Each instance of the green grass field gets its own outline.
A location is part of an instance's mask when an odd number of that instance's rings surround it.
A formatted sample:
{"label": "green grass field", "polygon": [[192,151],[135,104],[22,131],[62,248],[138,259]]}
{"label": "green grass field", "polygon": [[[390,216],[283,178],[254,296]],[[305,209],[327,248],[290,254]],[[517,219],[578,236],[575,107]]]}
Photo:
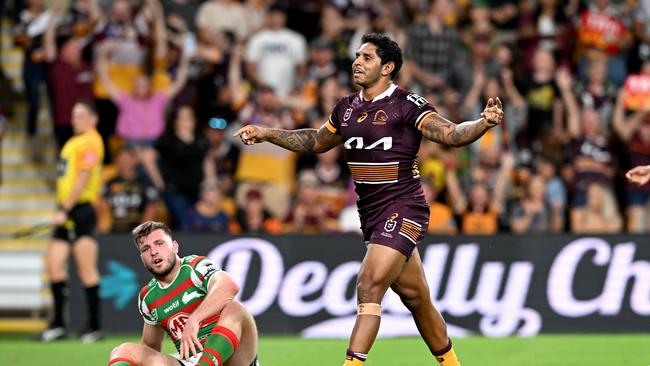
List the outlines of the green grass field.
{"label": "green grass field", "polygon": [[[563,335],[559,336],[543,336],[532,338],[504,338],[496,339],[476,337],[456,340],[455,347],[463,365],[498,366],[601,366],[623,365],[650,366],[650,335]],[[25,336],[0,335],[0,365],[43,366],[75,366],[106,365],[108,354],[113,347],[124,341],[138,341],[136,336],[112,336],[105,340],[91,345],[82,345],[75,341],[66,341],[49,344],[35,343]],[[259,353],[261,366],[340,366],[347,342],[343,340],[307,340],[291,337],[265,337],[260,340]],[[437,365],[419,338],[379,339],[369,356],[366,366],[400,366]],[[171,342],[166,342],[167,350],[171,351]]]}

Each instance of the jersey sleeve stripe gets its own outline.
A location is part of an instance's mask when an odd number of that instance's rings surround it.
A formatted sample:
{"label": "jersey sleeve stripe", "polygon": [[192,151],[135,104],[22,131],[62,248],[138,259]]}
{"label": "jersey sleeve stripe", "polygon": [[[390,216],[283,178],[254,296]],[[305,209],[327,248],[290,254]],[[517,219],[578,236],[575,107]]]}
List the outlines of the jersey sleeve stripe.
{"label": "jersey sleeve stripe", "polygon": [[197,257],[193,259],[190,263],[190,267],[194,268],[199,261],[206,258],[205,256],[197,256]]}
{"label": "jersey sleeve stripe", "polygon": [[423,121],[430,115],[434,115],[438,113],[434,111],[425,111],[416,119],[415,124],[418,130],[421,130]]}
{"label": "jersey sleeve stripe", "polygon": [[325,126],[330,132],[335,134],[337,131],[336,126],[335,128],[329,119],[327,122],[326,120]]}
{"label": "jersey sleeve stripe", "polygon": [[148,291],[149,286],[147,285],[143,286],[143,287],[140,292],[141,299],[144,299]]}

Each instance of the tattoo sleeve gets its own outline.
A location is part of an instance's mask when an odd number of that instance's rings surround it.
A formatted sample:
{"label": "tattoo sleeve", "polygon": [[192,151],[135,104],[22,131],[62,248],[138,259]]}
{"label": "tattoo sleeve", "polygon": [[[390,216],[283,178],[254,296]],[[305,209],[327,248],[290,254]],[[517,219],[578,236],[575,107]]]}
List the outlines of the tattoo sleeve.
{"label": "tattoo sleeve", "polygon": [[270,129],[267,141],[284,148],[299,153],[307,154],[314,153],[322,153],[341,143],[341,137],[330,132],[324,126],[319,129],[306,129],[294,130]]}
{"label": "tattoo sleeve", "polygon": [[475,141],[483,135],[490,127],[483,118],[473,121],[468,121],[458,124],[452,122],[437,114],[432,114],[423,120],[421,130],[423,135],[430,140],[442,144],[457,147],[467,145]]}

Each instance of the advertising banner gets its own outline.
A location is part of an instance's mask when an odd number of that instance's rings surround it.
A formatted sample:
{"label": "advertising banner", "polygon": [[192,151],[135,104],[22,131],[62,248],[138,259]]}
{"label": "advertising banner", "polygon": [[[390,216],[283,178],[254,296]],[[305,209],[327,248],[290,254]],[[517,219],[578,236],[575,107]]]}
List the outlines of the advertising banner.
{"label": "advertising banner", "polygon": [[[473,236],[427,237],[419,247],[433,301],[446,319],[452,336],[476,335],[495,336],[533,336],[540,333],[631,332],[646,332],[650,330],[647,319],[650,314],[650,241],[644,236],[581,237],[577,236],[502,236]],[[360,237],[347,235],[240,237],[195,234],[177,236],[181,255],[197,254],[206,255],[235,278],[241,289],[238,297],[254,315],[262,334],[300,334],[305,337],[349,337],[356,314],[355,280],[365,248]],[[138,314],[136,297],[139,290],[152,276],[141,265],[139,255],[128,236],[111,235],[100,238],[101,248],[100,268],[102,273],[101,291],[105,330],[113,332],[139,332],[143,321]],[[380,336],[418,335],[412,318],[397,296],[391,290],[384,299]],[[85,318],[83,294],[78,282],[72,292],[72,322],[80,327]]]}

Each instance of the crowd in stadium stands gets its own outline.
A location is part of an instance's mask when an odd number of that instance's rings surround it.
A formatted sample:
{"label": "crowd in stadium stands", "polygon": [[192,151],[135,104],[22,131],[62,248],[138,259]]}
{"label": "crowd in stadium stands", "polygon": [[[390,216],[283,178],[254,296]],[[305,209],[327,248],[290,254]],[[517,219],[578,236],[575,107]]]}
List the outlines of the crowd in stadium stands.
{"label": "crowd in stadium stands", "polygon": [[650,164],[650,0],[428,0],[300,0],[278,1],[250,0],[70,0],[26,0],[16,18],[15,41],[24,47],[25,97],[29,104],[27,134],[37,134],[38,88],[45,83],[50,94],[55,136],[60,146],[71,135],[70,111],[75,99],[94,99],[100,114],[99,130],[106,142],[103,200],[98,207],[102,231],[127,231],[143,220],[163,219],[179,230],[243,233],[313,233],[359,231],[354,189],[347,167],[342,162],[342,147],[317,156],[300,156],[268,143],[244,147],[231,133],[246,123],[290,129],[322,126],[339,97],[357,90],[351,82],[350,65],[364,33],[379,32],[389,35],[401,45],[406,61],[396,83],[422,95],[451,120],[466,120],[479,115],[488,97],[500,96],[507,114],[504,123],[467,148],[451,148],[424,141],[419,154],[419,169],[431,213],[429,232],[474,234],[564,232],[605,233],[650,231],[650,186],[638,187],[627,184],[622,174],[633,165]]}

